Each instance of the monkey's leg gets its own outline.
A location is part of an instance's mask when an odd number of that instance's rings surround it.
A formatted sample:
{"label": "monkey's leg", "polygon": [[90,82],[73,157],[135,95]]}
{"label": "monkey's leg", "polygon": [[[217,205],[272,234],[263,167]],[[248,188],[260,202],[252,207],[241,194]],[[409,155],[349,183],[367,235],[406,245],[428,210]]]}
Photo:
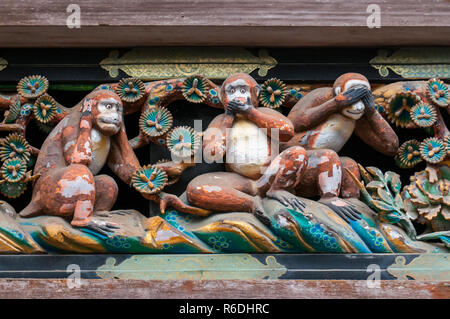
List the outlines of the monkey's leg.
{"label": "monkey's leg", "polygon": [[108,236],[117,229],[120,228],[114,223],[106,222],[103,220],[95,219],[92,217],[94,206],[91,200],[80,200],[76,202],[74,216],[71,225],[75,227],[84,227],[92,230],[103,235]]}
{"label": "monkey's leg", "polygon": [[[311,186],[311,182],[316,185],[316,188],[320,196],[319,202],[329,207],[339,216],[346,221],[361,219],[360,214],[354,209],[353,205],[337,197],[339,196],[341,188],[342,174],[342,168],[339,156],[333,150],[325,149],[320,149],[316,150],[311,150],[307,151],[309,159],[307,170],[299,184],[299,188]],[[301,184],[305,181],[304,185]]]}
{"label": "monkey's leg", "polygon": [[261,199],[258,195],[258,192],[254,181],[235,173],[227,172],[217,172],[204,174],[197,177],[190,182],[187,188],[187,196],[189,203],[202,208],[219,212],[249,212],[254,214],[265,223],[269,222],[264,213]]}
{"label": "monkey's leg", "polygon": [[95,183],[95,196],[94,211],[110,211],[116,201],[118,194],[118,187],[114,179],[107,175],[99,175],[94,177]]}
{"label": "monkey's leg", "polygon": [[312,150],[307,152],[310,157],[308,169],[313,169],[316,176],[316,180],[320,197],[325,198],[337,197],[340,192],[342,177],[342,169],[339,157],[335,151],[327,149],[321,149],[319,150]]}
{"label": "monkey's leg", "polygon": [[37,202],[33,200],[31,200],[31,202],[18,214],[22,217],[26,218],[33,217],[41,215],[41,211],[42,209],[41,205]]}
{"label": "monkey's leg", "polygon": [[72,226],[79,227],[84,227],[88,225],[91,219],[94,210],[93,199],[86,199],[84,200],[78,200],[75,204],[74,214],[73,219],[71,223]]}
{"label": "monkey's leg", "polygon": [[71,225],[75,227],[84,227],[95,231],[106,236],[110,236],[110,234],[119,228],[115,223],[107,222],[101,219],[97,219],[92,216],[94,211],[110,211],[110,210],[114,204],[118,194],[118,188],[114,179],[106,175],[100,175],[93,178],[95,185],[95,192],[94,196],[80,198],[75,204],[74,214]]}
{"label": "monkey's leg", "polygon": [[308,157],[305,148],[298,146],[293,146],[280,153],[270,164],[264,172],[262,177],[256,182],[258,189],[264,192],[270,184],[270,186],[266,194],[267,197],[275,199],[279,201],[284,205],[289,205],[294,209],[302,211],[305,206],[305,204],[292,193],[295,187],[299,182],[306,170],[308,161]]}
{"label": "monkey's leg", "polygon": [[51,171],[38,179],[33,190],[33,200],[42,205],[42,212],[49,215],[62,216],[60,217],[72,216],[71,225],[75,227],[86,227],[103,234],[106,235],[116,228],[114,224],[105,222],[100,220],[94,220],[92,216],[94,208],[95,197],[95,179],[88,167],[80,164],[72,164],[72,165]]}
{"label": "monkey's leg", "polygon": [[33,193],[31,203],[19,214],[24,217],[30,217],[40,215],[40,213],[53,216],[72,217],[74,213],[75,205],[78,200],[85,199],[94,198],[95,194],[94,179],[91,172],[86,166],[77,164],[67,166],[46,171],[42,176],[37,179],[33,187]]}
{"label": "monkey's leg", "polygon": [[340,193],[342,198],[359,198],[359,188],[354,181],[346,169],[350,170],[354,175],[356,177],[360,180],[360,172],[357,163],[352,159],[348,157],[340,157],[340,161],[342,166],[342,174],[341,191]]}

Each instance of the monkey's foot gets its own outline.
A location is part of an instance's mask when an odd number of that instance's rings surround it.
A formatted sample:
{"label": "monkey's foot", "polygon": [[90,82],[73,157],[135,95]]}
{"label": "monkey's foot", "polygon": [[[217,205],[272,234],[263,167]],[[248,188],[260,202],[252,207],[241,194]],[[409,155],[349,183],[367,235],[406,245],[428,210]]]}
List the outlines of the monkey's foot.
{"label": "monkey's foot", "polygon": [[72,226],[77,227],[81,227],[92,230],[105,236],[110,237],[115,231],[119,229],[119,227],[117,224],[103,221],[104,220],[99,220],[91,217],[87,222],[76,222],[72,221]]}
{"label": "monkey's foot", "polygon": [[212,211],[193,206],[187,204],[181,200],[178,196],[161,192],[160,195],[160,213],[165,215],[166,208],[171,207],[181,212],[203,217],[209,216],[212,212]]}
{"label": "monkey's foot", "polygon": [[252,210],[252,212],[258,220],[259,220],[264,224],[269,227],[271,226],[271,221],[264,209],[261,197],[257,196],[255,196],[254,206]]}
{"label": "monkey's foot", "polygon": [[129,214],[129,212],[125,211],[96,211],[94,214],[95,216],[100,217],[110,217],[112,215],[116,215],[125,216]]}
{"label": "monkey's foot", "polygon": [[302,201],[296,196],[289,192],[285,190],[270,190],[266,193],[266,197],[274,199],[278,201],[282,204],[286,206],[290,206],[291,208],[300,212],[304,212],[303,211],[306,206],[304,202]]}
{"label": "monkey's foot", "polygon": [[357,211],[355,206],[344,200],[340,198],[336,197],[331,197],[329,198],[321,198],[319,201],[320,203],[325,205],[332,209],[335,213],[348,223],[352,220],[355,221],[361,219],[361,214]]}

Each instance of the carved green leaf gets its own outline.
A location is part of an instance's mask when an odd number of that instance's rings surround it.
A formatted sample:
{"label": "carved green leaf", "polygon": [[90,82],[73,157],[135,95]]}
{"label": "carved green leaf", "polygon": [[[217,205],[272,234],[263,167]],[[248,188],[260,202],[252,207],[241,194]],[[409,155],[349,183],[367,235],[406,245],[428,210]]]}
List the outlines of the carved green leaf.
{"label": "carved green leaf", "polygon": [[370,166],[371,167],[366,167],[367,171],[368,171],[378,180],[384,183],[385,184],[386,182],[384,176],[384,175],[381,170],[376,167]]}
{"label": "carved green leaf", "polygon": [[405,209],[402,198],[400,194],[396,194],[394,201],[394,206],[399,210],[403,210]]}
{"label": "carved green leaf", "polygon": [[378,209],[381,211],[389,212],[391,211],[395,211],[395,208],[387,203],[386,203],[382,201],[377,200],[373,200],[373,205]]}
{"label": "carved green leaf", "polygon": [[402,218],[403,216],[398,212],[395,211],[388,213],[385,217],[390,223],[394,224],[398,223],[404,218]]}
{"label": "carved green leaf", "polygon": [[370,175],[362,165],[358,164],[358,167],[360,171],[361,177],[365,184],[367,184],[373,180],[372,176]]}
{"label": "carved green leaf", "polygon": [[410,201],[414,204],[420,207],[426,207],[430,204],[429,202],[424,200],[421,198],[411,198]]}
{"label": "carved green leaf", "polygon": [[389,204],[393,204],[393,199],[391,195],[386,191],[382,188],[378,188],[377,193],[381,200]]}
{"label": "carved green leaf", "polygon": [[445,205],[450,206],[450,195],[446,195],[448,196],[444,196],[442,200],[442,201]]}
{"label": "carved green leaf", "polygon": [[450,230],[448,231],[442,231],[430,233],[420,235],[416,238],[419,240],[423,240],[423,241],[439,239],[442,236],[450,237]]}
{"label": "carved green leaf", "polygon": [[366,186],[367,189],[376,189],[383,188],[384,186],[384,184],[382,182],[378,181],[373,181],[369,182]]}
{"label": "carved green leaf", "polygon": [[385,178],[387,182],[395,193],[396,194],[400,193],[401,189],[401,182],[400,177],[398,174],[391,171],[389,171],[385,173]]}

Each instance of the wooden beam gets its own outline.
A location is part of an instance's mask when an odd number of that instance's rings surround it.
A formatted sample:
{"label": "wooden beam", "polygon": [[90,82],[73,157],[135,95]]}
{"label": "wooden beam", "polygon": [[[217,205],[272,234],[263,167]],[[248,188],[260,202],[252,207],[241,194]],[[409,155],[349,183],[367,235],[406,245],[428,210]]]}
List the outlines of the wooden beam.
{"label": "wooden beam", "polygon": [[349,1],[345,0],[315,1],[309,0],[279,0],[275,1],[233,0],[224,1],[210,0],[187,1],[183,0],[156,1],[137,0],[121,1],[117,0],[75,1],[80,6],[81,28],[70,29],[66,26],[68,2],[56,0],[1,0],[0,5],[2,16],[0,23],[0,47],[116,47],[162,45],[215,45],[300,47],[305,46],[358,46],[403,45],[450,45],[450,3],[446,0],[419,1],[415,0],[376,0],[381,10],[381,28],[367,28],[367,8],[374,0]]}
{"label": "wooden beam", "polygon": [[79,288],[69,288],[66,280],[60,279],[0,279],[0,298],[38,298],[42,299],[79,298],[89,299],[94,298],[114,299],[119,298],[167,299],[171,298],[184,299],[208,298],[209,299],[249,299],[258,298],[281,299],[318,298],[336,298],[340,299],[369,298],[409,299],[438,298],[447,299],[450,295],[450,285],[446,282],[418,281],[380,281],[380,288],[367,288],[367,281],[351,280],[213,280],[203,281],[181,280],[118,280],[114,279],[90,280],[82,280]]}

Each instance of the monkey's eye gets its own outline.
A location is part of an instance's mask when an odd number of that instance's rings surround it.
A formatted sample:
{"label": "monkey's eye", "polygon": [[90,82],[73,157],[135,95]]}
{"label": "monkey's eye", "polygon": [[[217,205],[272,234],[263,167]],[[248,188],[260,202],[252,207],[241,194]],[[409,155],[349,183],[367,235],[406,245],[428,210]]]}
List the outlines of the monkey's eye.
{"label": "monkey's eye", "polygon": [[242,94],[246,93],[246,90],[245,89],[241,89],[240,91]]}
{"label": "monkey's eye", "polygon": [[231,93],[235,93],[235,89],[233,88],[229,91],[231,91]]}
{"label": "monkey's eye", "polygon": [[112,105],[111,104],[107,104],[106,107],[107,109],[111,109],[112,107]]}

